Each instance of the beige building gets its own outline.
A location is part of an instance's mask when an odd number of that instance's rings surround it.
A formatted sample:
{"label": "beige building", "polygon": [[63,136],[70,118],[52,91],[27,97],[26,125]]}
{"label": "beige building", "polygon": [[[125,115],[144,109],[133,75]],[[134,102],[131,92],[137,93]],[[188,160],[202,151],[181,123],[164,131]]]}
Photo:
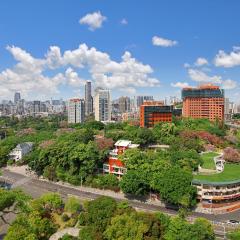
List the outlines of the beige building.
{"label": "beige building", "polygon": [[85,104],[83,99],[75,98],[71,99],[69,99],[68,104],[68,123],[73,123],[73,124],[77,123],[81,123],[84,122],[85,116]]}
{"label": "beige building", "polygon": [[97,89],[95,95],[94,103],[95,111],[95,120],[98,121],[106,122],[111,121],[111,105],[110,90],[102,89]]}

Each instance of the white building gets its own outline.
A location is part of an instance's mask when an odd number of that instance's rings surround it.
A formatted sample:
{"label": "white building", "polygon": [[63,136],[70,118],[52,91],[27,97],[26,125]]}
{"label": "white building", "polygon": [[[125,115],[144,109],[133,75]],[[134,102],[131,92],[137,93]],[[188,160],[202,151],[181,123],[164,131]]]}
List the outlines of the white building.
{"label": "white building", "polygon": [[68,123],[80,123],[84,122],[85,116],[85,103],[83,99],[75,98],[68,100]]}
{"label": "white building", "polygon": [[26,143],[22,143],[18,144],[11,152],[10,151],[9,158],[14,160],[17,161],[21,160],[23,156],[30,152],[32,150],[33,144],[32,142],[24,142]]}
{"label": "white building", "polygon": [[103,89],[99,89],[96,91],[94,104],[95,108],[95,120],[97,121],[101,121],[106,122],[111,121],[111,105],[110,90]]}

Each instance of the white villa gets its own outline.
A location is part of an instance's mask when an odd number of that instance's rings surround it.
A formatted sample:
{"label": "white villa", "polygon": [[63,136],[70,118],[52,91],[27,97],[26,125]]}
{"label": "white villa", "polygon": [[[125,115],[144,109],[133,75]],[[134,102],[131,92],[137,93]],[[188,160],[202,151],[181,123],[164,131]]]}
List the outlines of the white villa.
{"label": "white villa", "polygon": [[30,152],[31,151],[33,147],[33,143],[31,142],[24,142],[26,143],[21,143],[19,144],[10,152],[9,157],[11,159],[17,161],[21,160],[23,156]]}

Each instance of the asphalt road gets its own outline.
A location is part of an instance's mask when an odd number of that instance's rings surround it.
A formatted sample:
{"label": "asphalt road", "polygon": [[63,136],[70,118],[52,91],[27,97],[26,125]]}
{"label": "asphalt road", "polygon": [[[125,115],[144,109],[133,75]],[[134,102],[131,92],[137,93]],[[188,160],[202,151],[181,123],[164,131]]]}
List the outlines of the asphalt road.
{"label": "asphalt road", "polygon": [[[26,178],[26,176],[6,170],[3,170],[0,179],[4,179],[17,187],[21,188],[25,192],[32,196],[34,198],[36,198],[47,192],[58,192],[63,198],[67,198],[68,195],[74,195],[82,199],[86,199],[87,200],[91,199],[95,199],[101,196],[100,194],[87,192],[77,189],[72,188],[69,186],[64,186],[51,182],[44,181],[37,179],[30,178]],[[236,212],[218,215],[209,214],[193,212],[189,215],[189,220],[193,222],[196,217],[203,217],[211,221],[214,225],[215,231],[220,237],[220,239],[224,239],[222,237],[226,231],[228,231],[233,228],[226,224],[225,223],[227,220],[232,219],[240,220],[240,211],[236,211]],[[177,211],[154,205],[134,200],[129,200],[130,205],[139,210],[152,212],[159,211],[163,212],[169,215],[176,215]],[[118,199],[115,197],[116,200],[122,200]]]}

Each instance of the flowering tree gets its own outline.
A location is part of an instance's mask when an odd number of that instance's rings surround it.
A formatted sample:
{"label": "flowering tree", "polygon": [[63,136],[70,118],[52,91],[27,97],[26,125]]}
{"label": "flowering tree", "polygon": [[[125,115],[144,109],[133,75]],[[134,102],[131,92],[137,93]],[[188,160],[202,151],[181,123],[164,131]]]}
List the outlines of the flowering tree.
{"label": "flowering tree", "polygon": [[228,148],[225,148],[223,152],[223,156],[226,161],[236,163],[240,163],[240,154],[238,150],[231,147],[226,147]]}

